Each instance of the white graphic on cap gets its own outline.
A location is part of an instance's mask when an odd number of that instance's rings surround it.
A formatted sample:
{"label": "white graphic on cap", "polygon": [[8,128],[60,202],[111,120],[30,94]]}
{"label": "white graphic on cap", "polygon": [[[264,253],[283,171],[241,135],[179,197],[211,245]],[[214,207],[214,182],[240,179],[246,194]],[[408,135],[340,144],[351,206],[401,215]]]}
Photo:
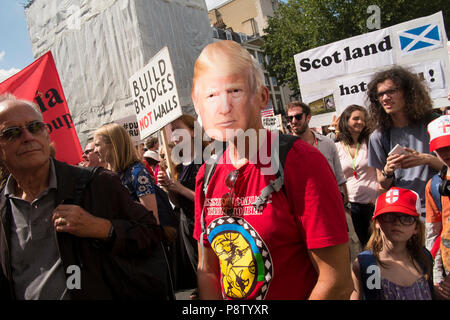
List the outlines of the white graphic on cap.
{"label": "white graphic on cap", "polygon": [[399,190],[395,189],[391,190],[389,190],[386,194],[386,198],[385,198],[387,203],[391,204],[396,202],[399,198]]}
{"label": "white graphic on cap", "polygon": [[448,133],[447,130],[448,127],[449,129],[450,125],[450,124],[446,123],[442,123],[442,125],[438,127],[440,130],[441,128],[444,134]]}

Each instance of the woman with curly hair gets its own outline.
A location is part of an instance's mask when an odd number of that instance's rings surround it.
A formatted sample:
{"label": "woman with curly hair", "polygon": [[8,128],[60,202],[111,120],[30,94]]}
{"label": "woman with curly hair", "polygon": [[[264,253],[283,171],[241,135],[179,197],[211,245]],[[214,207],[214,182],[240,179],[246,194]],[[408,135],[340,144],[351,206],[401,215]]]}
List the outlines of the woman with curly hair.
{"label": "woman with curly hair", "polygon": [[[368,86],[369,113],[376,129],[370,136],[369,145],[369,166],[377,168],[377,178],[382,188],[386,190],[393,186],[410,189],[419,193],[421,200],[421,213],[425,215],[425,183],[444,165],[437,157],[431,154],[429,147],[429,136],[427,130],[427,124],[436,117],[433,112],[431,99],[422,81],[413,73],[400,66],[395,66],[387,70],[376,73]],[[398,144],[400,148],[398,153],[390,154],[390,150]]]}
{"label": "woman with curly hair", "polygon": [[108,169],[118,173],[124,186],[128,189],[133,200],[137,201],[144,205],[148,210],[152,211],[159,225],[157,205],[153,181],[149,172],[140,161],[135,147],[127,131],[121,126],[114,123],[110,123],[98,128],[94,133],[94,137],[95,151],[98,155],[101,161],[107,163]]}

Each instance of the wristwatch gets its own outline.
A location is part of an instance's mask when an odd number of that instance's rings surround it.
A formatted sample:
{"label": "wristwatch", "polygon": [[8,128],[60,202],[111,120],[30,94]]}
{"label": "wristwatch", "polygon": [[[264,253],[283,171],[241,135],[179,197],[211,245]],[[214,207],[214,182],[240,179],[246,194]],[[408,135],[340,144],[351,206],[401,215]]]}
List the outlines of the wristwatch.
{"label": "wristwatch", "polygon": [[108,235],[106,239],[106,241],[110,241],[114,240],[115,236],[115,230],[112,224],[111,223],[110,231],[109,229]]}
{"label": "wristwatch", "polygon": [[382,172],[383,176],[386,178],[393,178],[394,176],[394,171],[392,174],[388,175],[384,170],[384,167],[381,172]]}

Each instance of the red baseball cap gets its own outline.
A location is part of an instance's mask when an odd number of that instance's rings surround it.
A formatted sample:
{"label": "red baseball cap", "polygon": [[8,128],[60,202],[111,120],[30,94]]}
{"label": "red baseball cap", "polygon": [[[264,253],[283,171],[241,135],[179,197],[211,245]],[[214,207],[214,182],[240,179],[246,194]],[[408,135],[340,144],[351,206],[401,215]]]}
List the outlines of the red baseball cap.
{"label": "red baseball cap", "polygon": [[407,189],[400,188],[396,187],[392,187],[386,192],[380,195],[377,199],[373,217],[372,220],[373,220],[378,216],[384,213],[397,212],[414,216],[420,216],[421,208],[421,204],[419,195],[414,191]]}
{"label": "red baseball cap", "polygon": [[428,125],[428,132],[430,136],[430,151],[433,151],[437,149],[445,147],[450,146],[450,115],[444,115],[432,121]]}

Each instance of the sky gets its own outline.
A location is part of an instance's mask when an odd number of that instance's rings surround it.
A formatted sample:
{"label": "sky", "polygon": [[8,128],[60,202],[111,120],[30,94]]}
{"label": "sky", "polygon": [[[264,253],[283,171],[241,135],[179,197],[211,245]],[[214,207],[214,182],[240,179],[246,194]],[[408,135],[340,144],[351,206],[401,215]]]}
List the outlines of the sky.
{"label": "sky", "polygon": [[33,57],[30,39],[27,28],[23,5],[24,7],[25,0],[0,0],[0,82],[12,75],[33,62]]}
{"label": "sky", "polygon": [[[24,4],[28,1],[24,0],[0,0],[0,83],[19,71],[34,61],[31,44],[24,13]],[[228,0],[205,0],[208,10],[213,8]]]}

